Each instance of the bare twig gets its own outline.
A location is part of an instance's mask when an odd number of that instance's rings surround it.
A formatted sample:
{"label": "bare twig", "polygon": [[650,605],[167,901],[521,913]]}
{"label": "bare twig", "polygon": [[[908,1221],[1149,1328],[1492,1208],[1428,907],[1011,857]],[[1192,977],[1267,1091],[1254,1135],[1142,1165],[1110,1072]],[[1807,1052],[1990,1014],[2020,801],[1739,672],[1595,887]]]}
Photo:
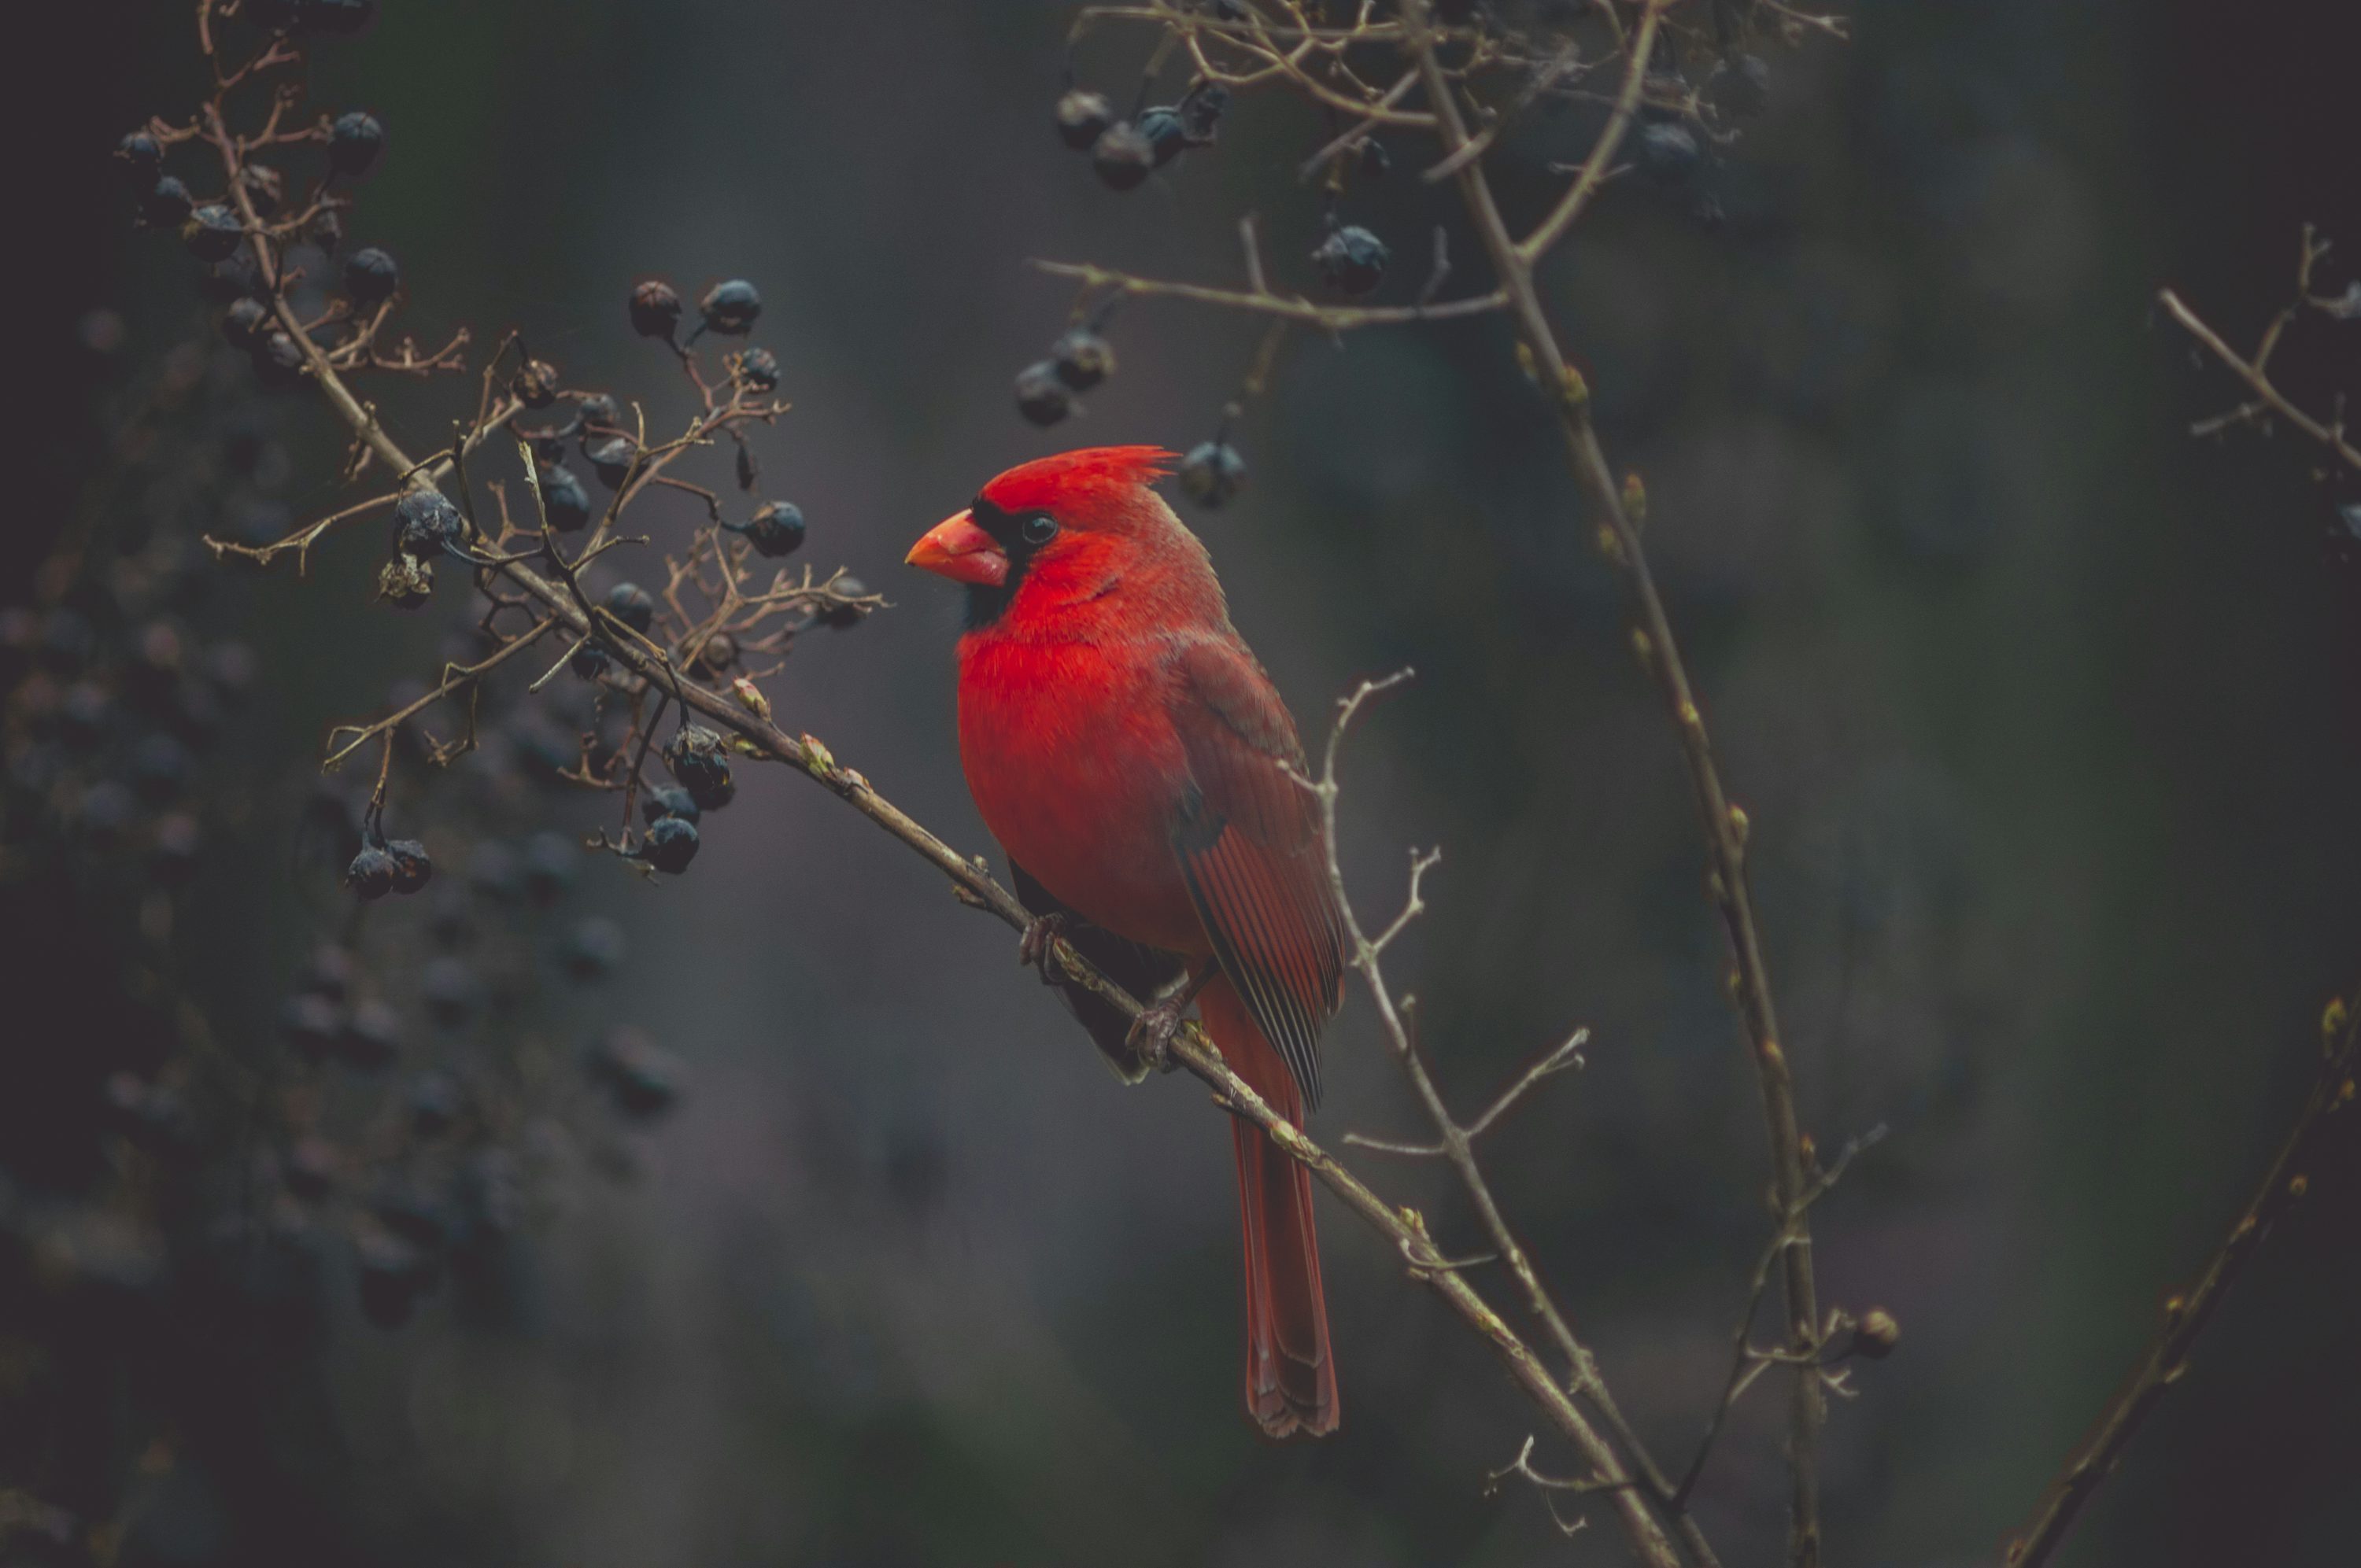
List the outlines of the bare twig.
{"label": "bare twig", "polygon": [[2314,296],[2311,291],[2311,275],[2314,262],[2328,250],[2327,241],[2316,241],[2310,225],[2303,231],[2296,302],[2275,315],[2251,358],[2239,355],[2169,288],[2158,291],[2158,302],[2185,331],[2251,389],[2256,397],[2224,414],[2195,423],[2191,433],[2209,434],[2234,424],[2257,421],[2271,411],[2354,469],[2361,469],[2361,453],[2347,437],[2341,398],[2336,411],[2325,423],[2291,402],[2268,376],[2268,363],[2282,334],[2301,308],[2311,307],[2335,315],[2341,302]]}
{"label": "bare twig", "polygon": [[2009,1568],[2037,1568],[2054,1554],[2091,1497],[2111,1472],[2130,1441],[2169,1388],[2185,1375],[2191,1352],[2231,1285],[2244,1270],[2270,1228],[2306,1192],[2310,1181],[2300,1167],[2317,1151],[2331,1117],[2341,1112],[2352,1120],[2356,1065],[2361,1067],[2361,991],[2349,999],[2332,1003],[2323,1020],[2323,1061],[2292,1127],[2279,1147],[2263,1181],[2190,1289],[2166,1301],[2164,1321],[2129,1381],[2104,1408],[2094,1428],[2047,1487],[2025,1532],[2008,1544],[2004,1557]]}

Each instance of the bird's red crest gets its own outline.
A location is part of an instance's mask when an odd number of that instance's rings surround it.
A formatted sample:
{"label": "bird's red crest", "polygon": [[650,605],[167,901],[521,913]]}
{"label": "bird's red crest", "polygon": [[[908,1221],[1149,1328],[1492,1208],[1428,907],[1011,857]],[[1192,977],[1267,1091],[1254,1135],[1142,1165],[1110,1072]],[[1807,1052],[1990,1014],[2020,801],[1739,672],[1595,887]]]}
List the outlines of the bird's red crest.
{"label": "bird's red crest", "polygon": [[1096,499],[1117,500],[1170,474],[1177,455],[1149,444],[1079,449],[1035,460],[1005,471],[983,487],[983,497],[1010,513],[1043,509],[1063,511]]}

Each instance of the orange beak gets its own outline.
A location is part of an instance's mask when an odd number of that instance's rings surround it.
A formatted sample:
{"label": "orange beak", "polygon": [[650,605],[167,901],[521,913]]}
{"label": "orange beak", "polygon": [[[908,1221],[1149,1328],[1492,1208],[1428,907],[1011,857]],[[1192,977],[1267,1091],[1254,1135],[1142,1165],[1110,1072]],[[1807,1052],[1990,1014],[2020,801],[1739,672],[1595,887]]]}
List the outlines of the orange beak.
{"label": "orange beak", "polygon": [[1003,585],[1008,571],[1008,558],[990,535],[974,523],[969,511],[964,510],[949,518],[923,535],[906,557],[906,563],[962,583],[994,587]]}

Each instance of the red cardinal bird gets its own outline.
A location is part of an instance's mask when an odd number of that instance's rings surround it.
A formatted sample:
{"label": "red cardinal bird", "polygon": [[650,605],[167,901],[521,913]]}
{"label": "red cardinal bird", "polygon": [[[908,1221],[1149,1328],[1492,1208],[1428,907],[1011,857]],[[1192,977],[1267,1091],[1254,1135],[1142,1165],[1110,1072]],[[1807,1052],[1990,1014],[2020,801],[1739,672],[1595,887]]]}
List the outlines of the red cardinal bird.
{"label": "red cardinal bird", "polygon": [[[984,821],[1008,854],[1018,895],[1036,917],[1020,954],[1037,959],[1058,931],[1137,996],[1159,1000],[1137,1030],[1115,1009],[1075,987],[1064,994],[1120,1071],[1159,1057],[1191,992],[1228,1064],[1296,1125],[1319,1100],[1317,1036],[1340,1003],[1344,942],[1314,799],[1287,771],[1305,766],[1294,723],[1265,672],[1233,627],[1206,550],[1148,485],[1168,474],[1173,455],[1151,446],[1081,450],[1022,465],[990,481],[970,506],[922,536],[906,560],[968,587],[967,626],[958,644],[960,744],[964,772]],[[1268,1436],[1332,1432],[1340,1413],[1306,1171],[1242,1117],[1234,1124],[1244,1242],[1246,1406]]]}

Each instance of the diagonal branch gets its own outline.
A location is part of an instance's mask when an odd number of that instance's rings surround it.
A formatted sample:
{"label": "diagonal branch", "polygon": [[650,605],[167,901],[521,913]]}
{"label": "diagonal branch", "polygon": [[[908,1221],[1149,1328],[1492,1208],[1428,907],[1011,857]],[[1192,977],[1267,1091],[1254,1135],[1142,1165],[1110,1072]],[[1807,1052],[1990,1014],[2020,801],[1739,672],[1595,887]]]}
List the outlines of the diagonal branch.
{"label": "diagonal branch", "polygon": [[2194,1343],[2213,1317],[2228,1288],[2245,1268],[2274,1223],[2305,1195],[2310,1181],[2300,1167],[2317,1150],[2330,1117],[2341,1112],[2351,1121],[2356,1095],[2355,1073],[2361,1065],[2361,991],[2349,1001],[2333,1001],[2323,1019],[2323,1062],[2299,1114],[2259,1187],[2191,1289],[2166,1301],[2164,1321],[2130,1380],[2106,1407],[2091,1434],[2046,1488],[2026,1530],[2007,1546],[2004,1562],[2012,1568],[2036,1568],[2050,1560],[2092,1495],[2114,1469],[2126,1445],[2170,1387],[2183,1376]]}

